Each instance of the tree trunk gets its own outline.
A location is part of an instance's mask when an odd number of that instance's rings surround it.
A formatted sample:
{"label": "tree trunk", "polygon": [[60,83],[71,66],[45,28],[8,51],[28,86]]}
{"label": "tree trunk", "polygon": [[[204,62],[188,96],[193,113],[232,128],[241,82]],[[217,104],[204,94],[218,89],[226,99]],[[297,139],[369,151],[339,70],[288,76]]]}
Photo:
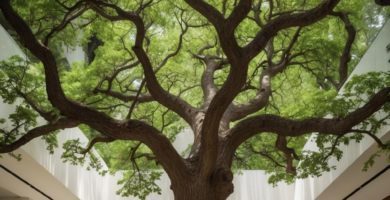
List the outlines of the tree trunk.
{"label": "tree trunk", "polygon": [[200,185],[195,183],[196,184],[188,185],[182,185],[172,189],[174,193],[175,200],[226,200],[229,195],[233,192],[233,186],[231,183],[231,190],[226,192],[227,193],[221,193],[217,188],[212,186],[209,184]]}
{"label": "tree trunk", "polygon": [[172,181],[172,185],[171,188],[174,194],[175,200],[226,200],[229,195],[233,193],[234,187],[232,182],[233,178],[233,175],[230,169],[222,168],[215,170],[213,176],[209,179],[205,179],[201,180],[200,178],[195,177],[194,179],[188,178],[186,180],[182,180]]}
{"label": "tree trunk", "polygon": [[194,186],[196,185],[189,186],[191,185],[183,186],[185,185],[175,188],[177,189],[173,188],[175,200],[226,200],[226,198],[219,198],[216,191],[212,188],[205,186]]}

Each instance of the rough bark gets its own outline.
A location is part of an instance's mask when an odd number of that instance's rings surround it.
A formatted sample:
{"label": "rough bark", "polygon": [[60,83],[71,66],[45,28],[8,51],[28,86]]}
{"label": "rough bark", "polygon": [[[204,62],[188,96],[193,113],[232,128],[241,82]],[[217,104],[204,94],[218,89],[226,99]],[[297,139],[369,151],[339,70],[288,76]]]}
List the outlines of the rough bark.
{"label": "rough bark", "polygon": [[211,178],[206,180],[205,179],[197,178],[195,174],[191,175],[184,180],[176,181],[180,183],[175,184],[176,182],[172,184],[171,188],[173,191],[175,199],[196,200],[225,200],[230,194],[234,192],[234,187],[232,182],[233,178],[233,174],[230,169],[224,168],[217,168],[213,173]]}
{"label": "rough bark", "polygon": [[[171,179],[175,200],[225,200],[233,191],[231,168],[235,151],[243,142],[254,135],[269,132],[277,134],[276,149],[284,153],[287,163],[286,172],[295,174],[295,169],[292,163],[292,159],[298,159],[293,149],[287,147],[286,136],[295,137],[308,133],[315,132],[340,136],[351,131],[353,127],[363,121],[390,101],[390,88],[386,88],[379,92],[364,106],[342,119],[315,118],[299,121],[292,120],[273,115],[260,115],[244,118],[265,107],[272,93],[271,78],[285,69],[299,53],[291,56],[290,52],[299,35],[300,28],[314,23],[330,14],[337,16],[342,19],[349,34],[346,46],[340,60],[340,78],[337,88],[341,85],[347,74],[348,57],[355,33],[345,13],[332,11],[340,0],[325,0],[315,8],[295,14],[277,15],[270,14],[269,21],[263,25],[258,18],[257,23],[262,27],[253,40],[244,47],[239,46],[234,35],[235,30],[244,19],[252,8],[252,1],[241,0],[227,18],[215,8],[204,1],[192,0],[185,0],[189,5],[205,17],[216,29],[225,58],[209,55],[202,56],[203,50],[193,57],[204,61],[206,68],[201,79],[204,101],[200,108],[195,108],[177,96],[170,93],[161,86],[156,76],[157,71],[153,67],[144,44],[147,28],[138,11],[126,11],[115,5],[101,1],[89,0],[80,1],[68,10],[63,22],[48,34],[43,44],[38,41],[28,26],[12,7],[9,0],[1,0],[0,8],[8,22],[25,42],[26,46],[44,65],[48,98],[52,105],[66,118],[32,130],[25,136],[12,144],[0,148],[0,153],[10,152],[27,143],[32,139],[56,130],[76,126],[83,123],[100,132],[103,136],[92,140],[86,151],[90,150],[97,142],[110,142],[116,140],[136,140],[148,146],[153,152],[156,160],[160,163]],[[186,121],[192,129],[195,137],[194,144],[189,157],[184,160],[175,150],[167,137],[155,128],[138,120],[116,120],[88,106],[70,99],[65,95],[62,89],[54,56],[48,47],[51,37],[61,30],[73,19],[88,10],[92,10],[101,16],[111,21],[124,20],[132,22],[137,28],[135,43],[132,49],[138,60],[130,65],[124,66],[115,71],[111,77],[106,77],[101,81],[109,81],[108,89],[95,88],[95,92],[102,93],[126,102],[135,101],[140,103],[155,101],[176,113]],[[232,100],[245,88],[249,64],[252,59],[262,51],[267,51],[267,66],[260,75],[260,87],[255,98],[242,105],[234,105]],[[140,64],[144,71],[148,93],[140,94],[141,90],[135,95],[127,95],[111,90],[111,84],[117,74]],[[274,54],[272,39],[279,30],[299,26],[289,45],[283,53],[280,60],[276,64],[272,61]],[[214,72],[229,63],[230,71],[227,79],[220,88],[214,84]],[[157,69],[165,65],[168,59],[176,55],[180,49],[183,35],[188,27],[187,23],[180,36],[178,48],[164,59]],[[47,119],[52,120],[49,114],[33,106],[36,111]],[[242,119],[244,119],[231,128],[228,123]],[[103,8],[108,8],[117,11],[108,13]],[[27,95],[19,94],[29,103]]]}
{"label": "rough bark", "polygon": [[390,6],[390,0],[375,0],[375,3],[382,6]]}

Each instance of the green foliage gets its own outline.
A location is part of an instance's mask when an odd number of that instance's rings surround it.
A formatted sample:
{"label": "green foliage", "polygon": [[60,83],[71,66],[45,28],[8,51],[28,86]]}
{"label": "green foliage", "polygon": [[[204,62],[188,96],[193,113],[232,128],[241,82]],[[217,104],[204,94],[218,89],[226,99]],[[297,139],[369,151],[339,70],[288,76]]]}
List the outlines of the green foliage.
{"label": "green foliage", "polygon": [[76,140],[70,140],[66,141],[63,145],[63,149],[65,150],[61,156],[61,159],[62,157],[64,163],[68,162],[72,165],[81,165],[83,166],[86,161],[88,165],[86,170],[90,170],[93,169],[100,173],[98,174],[105,175],[107,172],[107,170],[104,170],[104,167],[100,159],[100,157],[97,157],[93,151],[94,150],[87,151],[82,147],[80,146],[84,144],[82,144],[79,139],[74,139]]}
{"label": "green foliage", "polygon": [[21,154],[17,154],[10,152],[12,153],[8,153],[10,157],[14,158],[15,159],[19,162],[22,160]]}
{"label": "green foliage", "polygon": [[79,154],[82,150],[81,143],[78,138],[74,140],[69,140],[63,144],[63,147],[65,150],[62,155],[61,158],[63,158],[64,162],[70,162],[70,164],[75,165],[79,164],[83,165],[85,161],[85,155],[81,156],[79,156]]}
{"label": "green foliage", "polygon": [[23,82],[23,78],[24,80],[23,74],[27,74],[26,73],[28,66],[24,59],[18,56],[12,56],[9,60],[5,60],[1,61],[0,66],[1,71],[0,72],[0,94],[2,97],[4,102],[9,104],[13,104],[18,96],[18,94],[13,90],[18,89],[19,89],[24,85]]}
{"label": "green foliage", "polygon": [[[341,96],[337,98],[330,104],[330,108],[344,108],[337,111],[337,112],[331,109],[329,115],[344,117],[366,103],[372,98],[372,96],[384,88],[390,86],[390,72],[370,72],[365,74],[353,76],[350,81],[346,84]],[[355,133],[346,134],[335,143],[336,136],[326,135],[317,135],[316,142],[320,152],[308,152],[308,159],[304,159],[304,161],[300,163],[300,167],[304,169],[306,168],[309,170],[304,170],[302,178],[306,178],[310,174],[317,176],[321,175],[321,171],[328,171],[336,166],[328,166],[327,162],[330,157],[326,156],[330,153],[332,148],[329,144],[337,145],[335,146],[332,156],[339,160],[341,159],[343,152],[336,147],[341,144],[347,145],[352,141],[359,143],[365,136],[361,133]],[[389,114],[389,105],[385,104],[376,114],[363,121],[363,122],[356,127],[370,132],[374,134],[378,133],[382,127],[388,125]],[[371,156],[369,160],[365,164],[363,171],[365,171],[374,164],[374,159],[382,154],[389,154],[388,144],[386,149],[380,148],[377,153]],[[324,157],[327,159],[321,161]]]}
{"label": "green foliage", "polygon": [[151,193],[156,193],[161,194],[161,190],[155,182],[156,180],[160,180],[160,178],[163,173],[162,171],[140,170],[136,171],[129,171],[124,173],[123,175],[123,179],[119,180],[117,184],[124,185],[121,189],[117,191],[117,194],[125,197],[129,197],[131,195],[137,197],[142,200],[145,200],[147,196]]}
{"label": "green foliage", "polygon": [[[236,159],[232,166],[237,170],[241,168],[248,169],[263,169],[272,174],[268,182],[275,185],[280,181],[284,181],[288,183],[293,183],[296,178],[319,177],[325,172],[336,169],[336,166],[329,164],[329,160],[333,158],[338,161],[342,158],[343,153],[339,148],[340,144],[348,145],[352,142],[359,143],[365,138],[365,134],[358,132],[352,132],[342,136],[338,136],[322,134],[316,134],[314,140],[318,148],[316,151],[301,151],[309,136],[309,135],[289,139],[288,147],[294,148],[300,159],[299,164],[296,160],[293,165],[297,167],[297,175],[286,174],[284,166],[284,157],[281,156],[282,152],[275,150],[274,146],[276,139],[276,135],[269,133],[262,133],[251,138],[243,144],[240,147],[236,152]],[[334,116],[341,119],[365,104],[371,99],[373,95],[390,85],[390,72],[370,72],[365,74],[353,76],[350,81],[346,84],[340,95],[333,91],[326,91],[313,88],[309,85],[301,84],[301,88],[304,92],[303,94],[301,90],[294,90],[294,88],[289,88],[298,98],[291,97],[287,94],[283,94],[283,101],[290,100],[286,107],[281,99],[273,98],[270,104],[278,105],[278,109],[267,109],[266,113],[283,115],[284,113],[288,114],[283,117],[299,120],[307,119],[313,117],[319,117]],[[390,113],[389,104],[385,104],[377,113],[358,124],[355,128],[361,130],[366,130],[375,135],[380,131],[382,127],[387,126],[390,118],[389,111]],[[386,149],[380,148],[365,164],[363,170],[365,171],[375,163],[375,158],[379,157],[383,155],[389,156],[389,144]],[[303,102],[298,104],[290,103],[294,101]],[[284,87],[289,84],[285,84],[280,87]]]}
{"label": "green foliage", "polygon": [[386,148],[377,147],[381,149],[377,151],[377,152],[370,156],[370,157],[364,164],[363,172],[364,171],[366,171],[375,164],[375,158],[380,157],[383,155],[387,157],[387,161],[390,162],[390,142],[389,140],[386,144]]}
{"label": "green foliage", "polygon": [[[294,120],[301,120],[317,117],[343,118],[366,103],[379,90],[390,85],[390,72],[372,72],[354,77],[345,85],[342,96],[334,89],[329,77],[338,80],[338,68],[347,36],[344,22],[335,16],[329,16],[315,24],[302,28],[289,56],[295,56],[285,70],[272,78],[272,94],[265,108],[251,115],[270,114]],[[123,67],[135,63],[137,59],[131,49],[135,41],[136,27],[128,21],[109,21],[89,9],[59,32],[55,32],[49,46],[56,59],[62,88],[69,99],[88,105],[118,120],[125,120],[133,103],[111,97],[95,89],[115,91],[124,95],[134,95],[140,90],[142,94],[148,93],[147,87],[139,88],[145,76],[142,67],[138,65],[117,73]],[[159,82],[164,89],[184,100],[195,107],[200,107],[203,102],[200,80],[206,66],[193,56],[203,47],[210,46],[202,53],[226,58],[220,46],[217,33],[207,20],[182,1],[157,0],[140,12],[147,27],[144,45]],[[341,137],[319,134],[314,138],[319,151],[302,151],[311,133],[298,137],[287,137],[288,147],[294,149],[300,160],[294,159],[293,165],[297,167],[298,175],[285,174],[286,159],[283,153],[275,148],[276,135],[272,133],[262,133],[249,139],[237,149],[233,163],[233,170],[250,169],[262,169],[272,174],[269,182],[273,184],[283,180],[291,184],[296,179],[319,175],[336,167],[329,165],[329,159],[341,160],[343,153],[338,147],[342,144],[348,145],[352,142],[360,142],[365,134],[352,132]],[[21,103],[7,119],[0,119],[0,148],[13,142],[37,125],[36,119],[38,115],[29,104],[33,104],[44,111],[50,111],[56,118],[52,124],[63,118],[60,111],[52,106],[47,99],[43,66],[30,52],[26,51],[28,60],[15,56],[0,62],[0,95],[6,104]],[[100,143],[95,145],[96,150],[113,173],[125,169],[124,179],[119,182],[124,187],[117,193],[124,196],[132,195],[144,200],[151,192],[162,192],[155,183],[162,176],[161,167],[153,157],[153,152],[145,145],[137,141],[117,141],[109,143]],[[368,1],[342,1],[334,10],[349,12],[350,21],[358,32],[350,53],[349,74],[361,58],[390,12]],[[44,41],[47,34],[63,20],[65,9],[55,1],[41,0],[37,1],[13,0],[13,6],[31,28],[38,40]],[[136,103],[130,117],[150,124],[167,136],[172,143],[188,124],[175,113],[155,102]],[[279,31],[273,38],[274,53],[269,61],[264,51],[254,58],[249,66],[247,84],[256,88],[260,87],[259,78],[268,62],[277,63],[282,57],[282,52],[288,48],[298,28],[294,27]],[[87,169],[94,169],[103,174],[107,173],[101,159],[92,151],[85,152],[86,145],[78,139],[65,142],[62,158],[73,165],[88,163]],[[274,10],[270,12],[270,1],[264,1],[259,9],[260,23],[264,24],[285,13],[292,14],[315,7],[322,1],[280,0]],[[234,32],[240,46],[247,45],[261,28],[254,20],[256,13],[252,9],[247,17]],[[82,47],[86,52],[94,36],[104,44],[93,50],[96,58],[91,63],[78,61],[69,64],[64,53]],[[377,134],[381,127],[388,124],[390,104],[386,104],[379,112],[359,124],[357,128]],[[238,1],[207,0],[228,18]],[[249,89],[240,93],[232,102],[237,105],[248,102],[259,93],[257,89]],[[215,72],[214,81],[218,89],[224,84],[231,68],[227,65]],[[50,154],[58,147],[55,131],[42,137]],[[125,10],[136,11],[142,1],[119,1],[112,1]],[[99,132],[84,124],[79,126],[89,140],[101,136]],[[365,170],[374,163],[374,158],[384,154],[388,155],[389,149],[381,149],[366,162]],[[180,50],[162,66],[164,59],[178,48],[181,33],[183,37]],[[64,1],[63,6],[72,7],[78,0]],[[192,144],[183,152],[179,152],[184,158],[191,150]],[[107,14],[117,14],[112,8],[103,8]],[[186,32],[182,32],[184,25],[192,25]],[[24,51],[24,42],[16,40]],[[239,121],[230,123],[232,128]],[[11,155],[20,160],[20,155]],[[261,1],[255,0],[255,5]]]}
{"label": "green foliage", "polygon": [[[26,107],[28,107],[29,106],[18,105],[17,107],[16,105],[15,113],[10,114],[8,118],[10,122],[6,123],[6,120],[2,119],[1,122],[2,125],[0,129],[0,134],[3,136],[0,136],[0,147],[8,145],[12,143],[18,139],[18,138],[23,136],[29,129],[29,128],[33,127],[37,125],[36,118],[38,115]],[[12,128],[7,127],[10,124]]]}
{"label": "green foliage", "polygon": [[53,132],[49,134],[44,135],[41,137],[45,142],[47,146],[46,150],[47,149],[48,150],[50,154],[54,154],[54,149],[57,148],[58,148],[57,133],[58,135],[59,131],[54,131],[56,132]]}

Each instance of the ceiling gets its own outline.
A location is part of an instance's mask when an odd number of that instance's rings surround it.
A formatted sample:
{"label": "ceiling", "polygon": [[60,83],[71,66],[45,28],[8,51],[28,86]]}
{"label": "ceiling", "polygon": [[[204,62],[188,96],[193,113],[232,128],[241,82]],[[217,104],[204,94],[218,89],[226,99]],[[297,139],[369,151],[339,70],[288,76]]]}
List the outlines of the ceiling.
{"label": "ceiling", "polygon": [[390,179],[390,170],[387,170],[386,172],[381,175],[369,184],[364,187],[356,193],[350,198],[347,200],[365,200],[369,199],[374,200],[380,200],[384,199],[388,196],[390,195],[390,184],[389,186],[388,182]]}
{"label": "ceiling", "polygon": [[15,197],[19,197],[19,196],[1,187],[0,188],[0,198],[8,197],[9,198]]}
{"label": "ceiling", "polygon": [[3,155],[3,157],[0,161],[0,165],[1,165],[28,183],[27,184],[16,177],[0,167],[0,188],[3,188],[0,192],[7,191],[3,193],[9,195],[8,191],[22,197],[27,197],[32,200],[48,200],[48,198],[44,196],[36,190],[30,186],[28,184],[30,184],[50,197],[56,200],[78,200],[78,198],[67,188],[35,160],[27,153],[21,149],[15,150],[15,154],[21,154],[23,159],[19,161],[7,155]]}

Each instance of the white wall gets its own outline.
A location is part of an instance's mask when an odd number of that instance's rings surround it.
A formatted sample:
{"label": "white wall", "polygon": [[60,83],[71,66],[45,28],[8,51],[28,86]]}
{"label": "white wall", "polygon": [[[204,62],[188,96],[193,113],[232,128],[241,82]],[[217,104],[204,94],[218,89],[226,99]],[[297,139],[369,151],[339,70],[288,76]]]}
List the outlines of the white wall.
{"label": "white wall", "polygon": [[16,45],[15,41],[11,39],[11,38],[3,27],[0,24],[0,61],[8,58],[12,56],[13,55],[18,55],[21,57],[26,58],[26,57],[19,47]]}
{"label": "white wall", "polygon": [[64,46],[63,48],[65,56],[71,66],[72,66],[72,63],[76,61],[84,61],[86,59],[86,55],[82,47],[83,46],[78,45],[73,49],[72,49],[68,47]]}

